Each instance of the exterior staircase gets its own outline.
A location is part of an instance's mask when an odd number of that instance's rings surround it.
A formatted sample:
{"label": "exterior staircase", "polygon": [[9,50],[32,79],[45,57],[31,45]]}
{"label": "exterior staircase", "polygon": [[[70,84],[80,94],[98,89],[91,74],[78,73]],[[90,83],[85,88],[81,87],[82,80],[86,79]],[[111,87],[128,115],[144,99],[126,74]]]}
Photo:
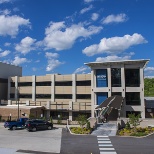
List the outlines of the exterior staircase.
{"label": "exterior staircase", "polygon": [[117,128],[117,121],[110,121],[106,123],[98,123],[96,128],[91,134],[91,135],[100,136],[100,135],[103,136],[116,136]]}

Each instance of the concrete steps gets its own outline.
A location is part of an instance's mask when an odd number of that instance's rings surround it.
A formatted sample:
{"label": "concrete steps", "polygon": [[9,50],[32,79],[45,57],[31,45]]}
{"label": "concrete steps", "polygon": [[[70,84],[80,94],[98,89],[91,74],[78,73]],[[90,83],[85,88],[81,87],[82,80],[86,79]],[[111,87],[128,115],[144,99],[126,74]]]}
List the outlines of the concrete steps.
{"label": "concrete steps", "polygon": [[98,135],[107,136],[116,136],[117,128],[117,126],[116,121],[112,121],[112,122],[103,123],[99,123],[98,122],[97,127],[91,134],[91,135],[100,136]]}

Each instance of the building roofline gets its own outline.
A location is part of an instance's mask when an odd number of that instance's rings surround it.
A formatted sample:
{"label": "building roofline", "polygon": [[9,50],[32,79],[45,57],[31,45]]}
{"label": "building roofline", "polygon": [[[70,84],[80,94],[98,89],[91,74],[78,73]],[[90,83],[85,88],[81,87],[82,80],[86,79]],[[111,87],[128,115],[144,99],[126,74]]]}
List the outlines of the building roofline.
{"label": "building roofline", "polygon": [[150,60],[151,59],[141,59],[137,60],[127,60],[113,61],[99,62],[95,62],[83,63],[86,65],[90,67],[93,66],[100,65],[104,65],[117,63],[122,64],[138,63],[142,63],[140,62],[144,63],[144,67],[143,65],[144,68]]}

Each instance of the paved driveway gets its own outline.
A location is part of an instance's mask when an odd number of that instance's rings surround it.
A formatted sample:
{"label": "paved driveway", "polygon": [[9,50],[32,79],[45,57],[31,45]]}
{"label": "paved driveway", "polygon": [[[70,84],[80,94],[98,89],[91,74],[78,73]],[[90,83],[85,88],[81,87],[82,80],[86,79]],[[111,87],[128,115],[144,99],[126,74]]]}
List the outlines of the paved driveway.
{"label": "paved driveway", "polygon": [[11,131],[7,129],[4,128],[2,122],[0,125],[0,153],[11,154],[13,154],[17,152],[18,154],[22,152],[30,151],[36,153],[33,151],[37,151],[39,153],[60,153],[61,143],[62,128],[56,128],[52,130],[39,131],[33,132],[29,132],[25,130],[19,130]]}

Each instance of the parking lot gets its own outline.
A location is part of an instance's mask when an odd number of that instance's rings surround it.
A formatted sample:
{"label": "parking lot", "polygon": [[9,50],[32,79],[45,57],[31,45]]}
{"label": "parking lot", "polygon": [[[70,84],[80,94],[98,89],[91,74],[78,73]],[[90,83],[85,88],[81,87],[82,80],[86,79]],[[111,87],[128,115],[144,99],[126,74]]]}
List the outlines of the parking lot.
{"label": "parking lot", "polygon": [[0,153],[11,154],[18,153],[18,154],[28,150],[29,151],[36,153],[60,153],[61,144],[62,128],[58,128],[54,127],[54,129],[50,130],[39,131],[33,132],[29,132],[26,130],[25,129],[21,130],[17,130],[11,131],[5,128],[4,129],[3,123],[0,123]]}

